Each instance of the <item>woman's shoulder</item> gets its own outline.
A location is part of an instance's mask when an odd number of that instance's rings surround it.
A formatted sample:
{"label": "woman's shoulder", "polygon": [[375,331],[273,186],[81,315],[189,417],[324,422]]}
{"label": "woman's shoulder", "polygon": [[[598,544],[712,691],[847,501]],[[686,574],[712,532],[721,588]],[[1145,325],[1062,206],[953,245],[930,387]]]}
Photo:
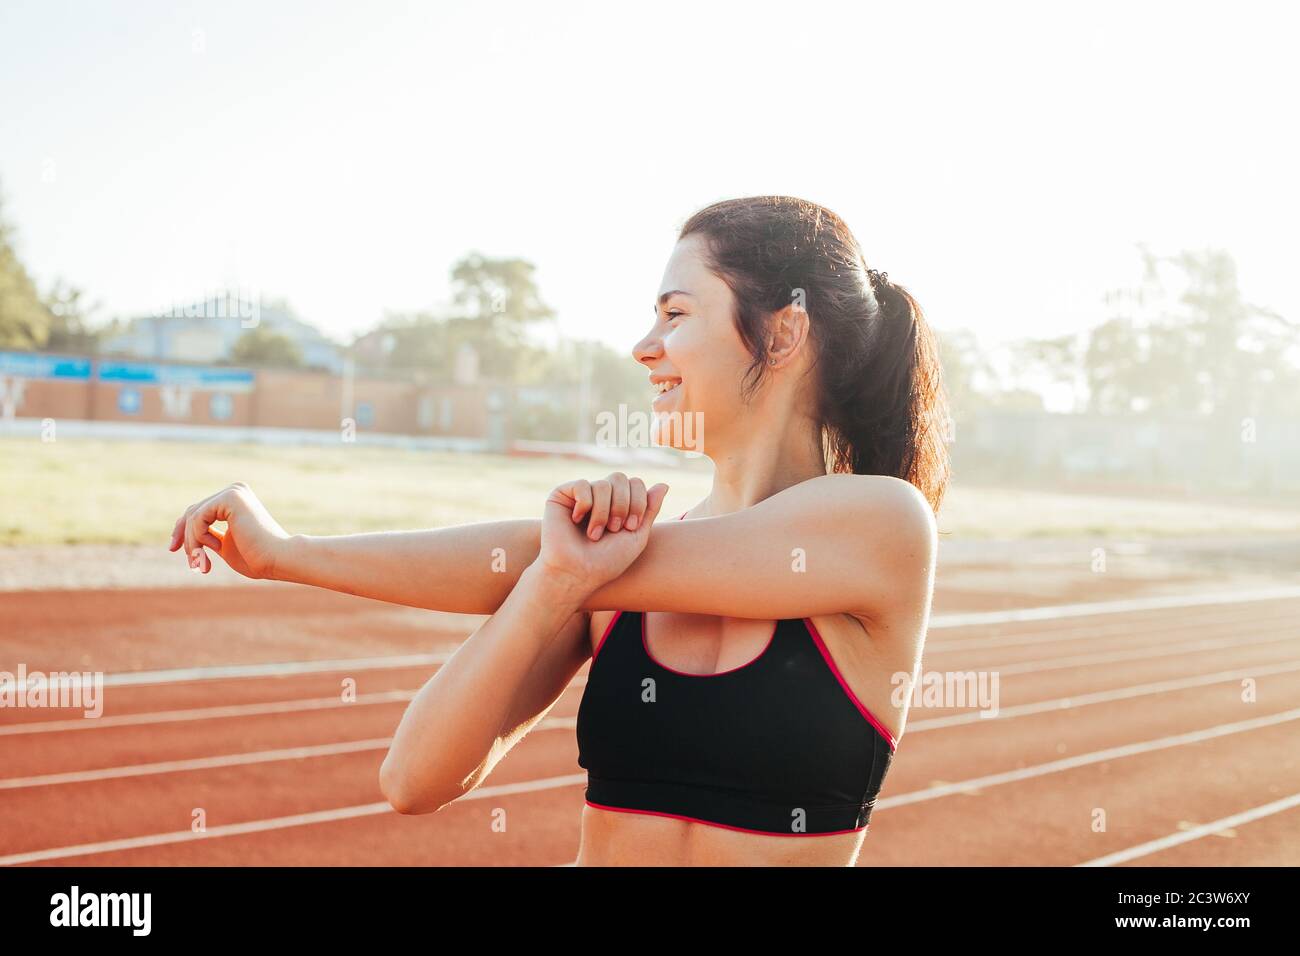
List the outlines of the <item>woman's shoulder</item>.
{"label": "woman's shoulder", "polygon": [[833,511],[836,522],[843,522],[851,529],[869,533],[878,540],[887,540],[896,545],[909,543],[932,545],[937,538],[937,520],[930,503],[920,489],[907,480],[885,475],[864,475],[838,473],[810,478],[783,492],[798,491],[801,497],[817,504],[820,510]]}

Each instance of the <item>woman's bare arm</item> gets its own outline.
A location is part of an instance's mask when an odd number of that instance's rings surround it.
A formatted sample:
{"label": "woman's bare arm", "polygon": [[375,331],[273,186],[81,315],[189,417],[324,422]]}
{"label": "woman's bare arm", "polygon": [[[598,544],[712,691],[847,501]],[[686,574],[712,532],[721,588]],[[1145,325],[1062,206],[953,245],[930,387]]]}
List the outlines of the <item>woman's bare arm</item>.
{"label": "woman's bare arm", "polygon": [[539,556],[541,519],[514,519],[467,524],[430,530],[380,532],[333,536],[294,535],[284,541],[267,576],[276,580],[311,585],[403,605],[455,613],[492,614],[501,606],[525,570]]}
{"label": "woman's bare arm", "polygon": [[525,571],[496,614],[474,632],[413,698],[401,721],[380,771],[380,789],[395,809],[404,814],[432,813],[473,789],[551,707],[590,654],[586,615],[578,609],[582,596],[548,578],[536,565]]}
{"label": "woman's bare arm", "polygon": [[[918,605],[930,591],[937,546],[934,515],[920,492],[906,481],[880,476],[831,475],[802,482],[738,512],[707,519],[659,522],[644,551],[628,569],[584,600],[583,610],[636,609],[767,619],[853,612],[869,619],[885,609]],[[541,519],[521,519],[464,525],[436,530],[321,537],[294,535],[284,542],[271,575],[277,579],[319,586],[400,604],[454,612],[491,614],[499,608],[539,551]]]}
{"label": "woman's bare arm", "polygon": [[[402,813],[425,813],[439,809],[475,787],[549,709],[589,655],[588,616],[579,608],[593,591],[622,573],[645,548],[668,487],[660,483],[647,490],[642,481],[619,475],[615,481],[565,483],[552,491],[545,502],[538,558],[525,571],[498,611],[470,637],[417,695],[405,713],[380,772],[380,785],[389,802]],[[598,531],[607,523],[616,530],[602,536]]]}

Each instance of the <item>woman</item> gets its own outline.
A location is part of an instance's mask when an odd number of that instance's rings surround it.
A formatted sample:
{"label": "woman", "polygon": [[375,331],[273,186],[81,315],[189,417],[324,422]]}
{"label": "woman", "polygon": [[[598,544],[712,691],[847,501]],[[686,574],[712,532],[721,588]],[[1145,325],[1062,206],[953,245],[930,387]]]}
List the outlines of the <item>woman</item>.
{"label": "woman", "polygon": [[[716,466],[711,493],[681,519],[655,523],[666,490],[617,473],[600,482],[568,481],[550,493],[541,520],[496,521],[430,531],[319,537],[286,534],[242,483],[194,506],[177,523],[171,547],[184,546],[199,570],[209,570],[206,545],[246,576],[301,582],[418,607],[492,615],[415,696],[381,769],[381,789],[403,813],[434,812],[473,788],[546,713],[587,660],[593,661],[577,720],[581,763],[589,772],[578,863],[592,865],[850,865],[856,861],[877,794],[904,727],[911,684],[897,687],[892,675],[917,672],[929,613],[936,553],[935,519],[948,478],[945,405],[934,338],[912,296],[866,265],[858,243],[838,216],[812,203],[787,197],[757,197],[712,204],[685,223],[665,271],[651,329],[633,351],[650,374],[663,443],[689,451],[682,415],[708,426],[698,449]],[[224,538],[208,528],[217,519],[229,523]]]}

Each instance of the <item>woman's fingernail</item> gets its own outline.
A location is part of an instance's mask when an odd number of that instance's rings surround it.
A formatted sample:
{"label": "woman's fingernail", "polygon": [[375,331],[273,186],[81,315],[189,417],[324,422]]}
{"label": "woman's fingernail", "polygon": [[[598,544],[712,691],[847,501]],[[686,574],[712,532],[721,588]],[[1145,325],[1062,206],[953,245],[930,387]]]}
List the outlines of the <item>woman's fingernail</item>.
{"label": "woman's fingernail", "polygon": [[597,525],[592,529],[591,534],[591,539],[594,541],[599,540],[600,537],[603,531],[603,526]]}
{"label": "woman's fingernail", "polygon": [[619,531],[622,525],[621,518],[615,517],[610,521],[609,529],[611,532],[615,532]]}
{"label": "woman's fingernail", "polygon": [[634,515],[630,515],[627,521],[627,529],[630,531],[635,531],[639,523],[638,516]]}

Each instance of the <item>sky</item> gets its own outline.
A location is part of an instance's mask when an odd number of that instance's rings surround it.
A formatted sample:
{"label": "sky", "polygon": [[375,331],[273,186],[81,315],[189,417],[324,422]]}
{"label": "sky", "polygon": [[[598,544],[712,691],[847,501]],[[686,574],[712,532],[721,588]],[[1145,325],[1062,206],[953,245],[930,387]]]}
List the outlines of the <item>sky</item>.
{"label": "sky", "polygon": [[1300,287],[1292,278],[1300,204],[1294,29],[1282,5],[1239,3],[671,3],[115,2],[0,1],[0,195],[22,259],[43,289],[60,277],[103,304],[98,317],[141,314],[229,287],[279,299],[342,343],[392,313],[434,308],[448,299],[448,269],[468,251],[530,259],[563,335],[598,338],[626,352],[650,329],[653,299],[678,228],[695,209],[722,198],[779,192],[815,200],[843,216],[863,245],[869,264],[910,288],[938,329],[971,328],[984,343],[1076,332],[1105,318],[1100,296],[1139,277],[1138,242],[1161,254],[1216,246],[1234,254],[1246,298],[1300,318]]}

